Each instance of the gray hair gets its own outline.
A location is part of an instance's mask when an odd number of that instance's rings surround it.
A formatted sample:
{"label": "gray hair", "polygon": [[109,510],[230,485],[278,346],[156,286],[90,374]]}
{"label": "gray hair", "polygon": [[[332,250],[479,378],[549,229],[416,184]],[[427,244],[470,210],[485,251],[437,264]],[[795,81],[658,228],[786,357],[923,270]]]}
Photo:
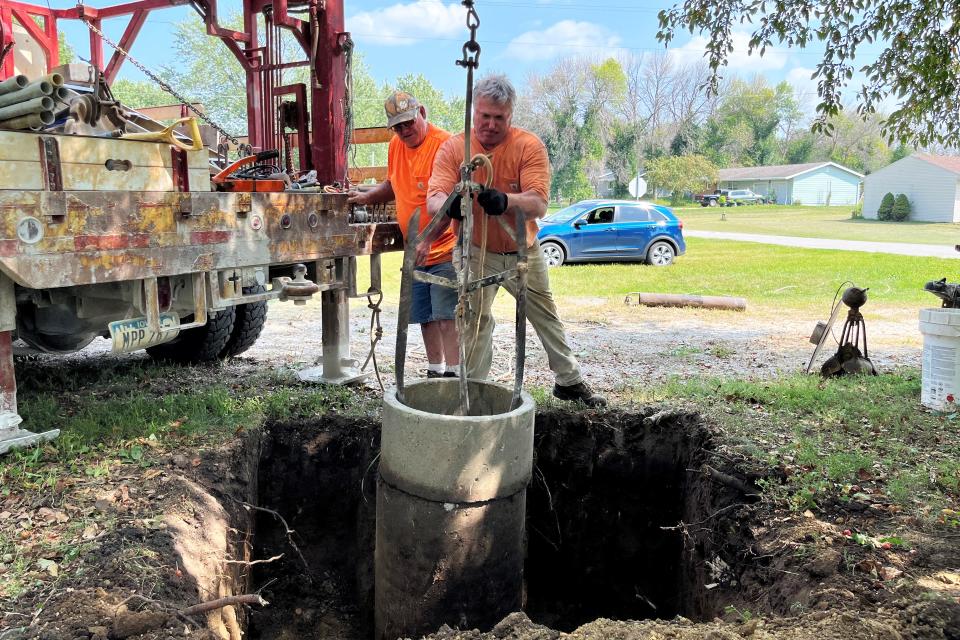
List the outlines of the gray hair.
{"label": "gray hair", "polygon": [[484,77],[476,82],[474,88],[474,98],[484,98],[500,105],[508,105],[512,108],[516,98],[516,92],[512,84],[506,76],[502,75],[489,75]]}

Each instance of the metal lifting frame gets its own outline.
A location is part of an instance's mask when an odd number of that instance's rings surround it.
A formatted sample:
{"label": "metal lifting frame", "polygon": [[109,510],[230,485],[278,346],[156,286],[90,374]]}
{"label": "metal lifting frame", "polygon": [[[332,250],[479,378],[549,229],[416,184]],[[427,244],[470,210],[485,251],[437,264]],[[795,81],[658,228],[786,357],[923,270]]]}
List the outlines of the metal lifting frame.
{"label": "metal lifting frame", "polygon": [[[129,21],[118,45],[127,52],[138,36],[150,11],[189,4],[200,14],[210,35],[220,38],[240,63],[246,75],[248,136],[254,151],[282,148],[284,127],[279,118],[278,107],[282,96],[294,96],[299,114],[310,113],[310,119],[298,117],[296,134],[301,153],[300,170],[315,169],[319,184],[331,184],[345,180],[347,167],[346,133],[347,129],[347,62],[352,42],[344,27],[343,0],[309,0],[306,6],[297,5],[297,12],[305,12],[305,19],[291,17],[288,0],[243,0],[243,31],[223,28],[219,23],[217,0],[139,0],[100,9],[80,3],[71,9],[56,9],[9,0],[0,0],[0,78],[13,76],[13,23],[21,25],[44,52],[48,70],[59,65],[57,20],[71,19],[84,21],[101,30],[104,20],[129,16]],[[91,29],[89,59],[104,75],[108,83],[113,81],[126,58],[118,50],[106,61],[102,37]],[[283,69],[310,66],[310,86],[282,84],[281,75]],[[303,51],[302,60],[283,61],[281,38],[282,31],[290,32]],[[263,44],[260,40],[258,16],[264,21]],[[310,106],[301,103],[309,93]]]}
{"label": "metal lifting frame", "polygon": [[[511,278],[517,278],[514,383],[510,411],[519,406],[524,372],[526,331],[526,314],[527,250],[526,217],[522,210],[515,210],[516,230],[511,229],[501,216],[487,217],[497,221],[516,245],[517,268],[475,279],[471,277],[471,260],[474,217],[473,208],[474,195],[484,187],[473,180],[473,174],[482,164],[483,156],[471,157],[473,72],[478,66],[480,47],[476,40],[479,19],[473,6],[475,0],[461,0],[468,10],[467,23],[471,38],[463,45],[463,58],[455,63],[467,69],[464,133],[464,161],[461,167],[461,180],[424,230],[419,233],[421,212],[418,208],[412,216],[407,229],[402,271],[397,333],[395,373],[398,399],[404,403],[404,368],[414,280],[459,290],[456,315],[460,356],[459,394],[461,415],[470,415],[470,403],[466,361],[472,356],[466,351],[467,337],[480,321],[481,308],[473,309],[475,293],[482,299],[482,287],[497,286]],[[422,241],[430,241],[434,232],[444,220],[451,205],[459,194],[461,220],[457,241],[459,261],[457,281],[415,271],[417,247]],[[492,179],[492,166],[487,165],[488,178]]]}

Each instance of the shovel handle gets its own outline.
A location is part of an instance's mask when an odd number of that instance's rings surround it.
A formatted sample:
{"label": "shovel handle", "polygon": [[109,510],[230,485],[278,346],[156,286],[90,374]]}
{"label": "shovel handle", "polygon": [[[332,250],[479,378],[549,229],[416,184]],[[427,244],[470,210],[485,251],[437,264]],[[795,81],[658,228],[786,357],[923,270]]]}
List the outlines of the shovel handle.
{"label": "shovel handle", "polygon": [[[199,151],[204,147],[196,117],[186,117],[179,119],[161,131],[130,134],[124,135],[121,139],[154,142],[165,142],[184,151]],[[187,144],[179,140],[173,130],[182,125],[187,128],[192,144]]]}

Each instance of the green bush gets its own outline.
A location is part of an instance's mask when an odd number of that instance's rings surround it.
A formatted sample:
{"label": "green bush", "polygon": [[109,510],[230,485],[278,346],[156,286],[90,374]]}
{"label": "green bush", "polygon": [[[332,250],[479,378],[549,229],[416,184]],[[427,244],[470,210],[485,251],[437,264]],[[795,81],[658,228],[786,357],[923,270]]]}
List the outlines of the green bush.
{"label": "green bush", "polygon": [[908,199],[905,194],[900,194],[896,195],[892,210],[892,216],[895,221],[903,221],[907,219],[911,212],[911,207]]}
{"label": "green bush", "polygon": [[877,214],[877,220],[888,221],[893,219],[892,212],[895,199],[892,193],[888,192],[884,196],[878,209]]}
{"label": "green bush", "polygon": [[863,219],[863,206],[862,201],[857,203],[854,207],[851,212],[851,219]]}

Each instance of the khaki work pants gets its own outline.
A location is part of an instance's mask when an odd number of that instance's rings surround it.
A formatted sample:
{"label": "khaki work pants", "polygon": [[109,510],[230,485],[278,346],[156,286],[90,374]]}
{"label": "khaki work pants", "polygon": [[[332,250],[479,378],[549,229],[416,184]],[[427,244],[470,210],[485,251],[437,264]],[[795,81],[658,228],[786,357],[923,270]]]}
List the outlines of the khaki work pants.
{"label": "khaki work pants", "polygon": [[[550,368],[554,372],[556,384],[563,386],[573,385],[583,381],[579,366],[566,340],[565,332],[550,289],[547,267],[543,259],[539,243],[535,243],[528,251],[528,265],[526,311],[527,318],[534,328],[546,352]],[[492,313],[492,306],[500,285],[485,286],[473,299],[473,310],[479,309],[479,328],[475,318],[468,318],[467,335],[462,337],[467,355],[466,370],[469,378],[484,379],[488,377],[492,362],[493,334],[495,323]],[[481,249],[475,246],[471,248],[471,280],[516,268],[516,256],[486,252],[483,262],[483,273],[480,273]],[[516,299],[518,281],[513,277],[503,282],[502,286]],[[459,256],[454,255],[454,265],[459,265]],[[481,302],[477,303],[477,296],[482,296]]]}

